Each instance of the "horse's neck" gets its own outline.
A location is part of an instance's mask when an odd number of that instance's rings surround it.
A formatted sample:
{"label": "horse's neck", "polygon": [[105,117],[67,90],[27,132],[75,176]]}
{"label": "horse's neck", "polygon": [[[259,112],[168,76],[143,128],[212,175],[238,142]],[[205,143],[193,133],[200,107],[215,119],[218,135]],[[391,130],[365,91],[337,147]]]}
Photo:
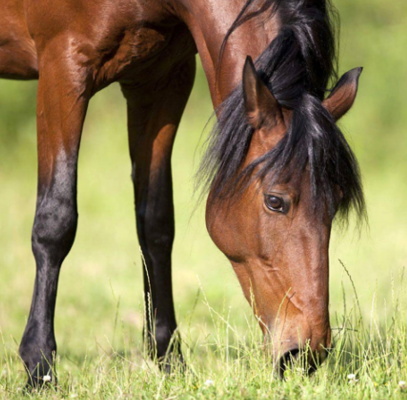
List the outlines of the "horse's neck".
{"label": "horse's neck", "polygon": [[230,0],[226,1],[212,0],[173,0],[178,6],[181,11],[181,17],[188,26],[193,36],[207,77],[213,103],[216,109],[241,80],[244,62],[248,54],[255,60],[277,34],[279,27],[277,15],[270,18],[270,10],[252,18],[241,25],[231,34],[227,41],[222,58],[219,57],[221,46],[227,32],[239,14],[247,0]]}

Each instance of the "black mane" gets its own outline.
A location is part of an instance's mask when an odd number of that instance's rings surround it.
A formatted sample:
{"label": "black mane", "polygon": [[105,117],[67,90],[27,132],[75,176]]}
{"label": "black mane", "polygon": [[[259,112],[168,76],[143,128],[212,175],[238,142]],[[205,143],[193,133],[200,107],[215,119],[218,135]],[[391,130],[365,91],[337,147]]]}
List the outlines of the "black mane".
{"label": "black mane", "polygon": [[[292,120],[287,133],[276,147],[252,163],[242,172],[238,173],[247,154],[253,132],[253,128],[248,123],[245,112],[241,85],[223,102],[218,111],[218,121],[211,135],[208,147],[199,172],[200,181],[210,188],[214,195],[230,197],[245,185],[253,175],[253,171],[258,167],[257,177],[271,179],[273,184],[277,179],[286,179],[309,167],[314,205],[324,201],[333,215],[339,186],[343,195],[339,208],[342,216],[346,217],[353,206],[359,216],[364,216],[364,201],[357,161],[345,139],[332,117],[321,104],[330,81],[337,78],[335,67],[335,41],[332,20],[333,13],[328,0],[266,0],[261,7],[262,12],[269,10],[277,12],[281,21],[281,28],[277,36],[256,61],[256,69],[281,106],[292,110]],[[257,12],[249,12],[256,7],[257,0],[248,0],[226,36],[224,44],[233,30]]]}

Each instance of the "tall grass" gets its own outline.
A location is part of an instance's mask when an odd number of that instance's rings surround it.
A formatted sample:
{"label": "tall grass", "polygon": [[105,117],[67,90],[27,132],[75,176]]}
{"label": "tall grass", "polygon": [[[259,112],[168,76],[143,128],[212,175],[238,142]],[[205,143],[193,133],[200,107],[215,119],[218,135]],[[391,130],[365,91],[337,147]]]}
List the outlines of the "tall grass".
{"label": "tall grass", "polygon": [[[310,377],[305,374],[300,363],[296,363],[286,371],[284,380],[280,380],[272,371],[272,367],[261,346],[260,331],[249,316],[244,325],[236,326],[229,311],[223,308],[217,310],[203,294],[202,300],[211,319],[207,326],[195,329],[191,320],[182,322],[183,349],[188,368],[182,371],[175,371],[170,377],[161,373],[153,362],[148,360],[147,353],[140,340],[136,344],[118,339],[114,344],[107,339],[97,345],[97,350],[84,349],[81,359],[63,351],[58,358],[59,383],[56,387],[25,393],[26,398],[35,399],[40,398],[61,399],[66,398],[119,399],[123,398],[140,399],[322,399],[330,398],[355,399],[391,399],[406,398],[407,332],[404,319],[392,317],[387,324],[382,324],[381,317],[376,314],[374,305],[368,322],[360,313],[355,298],[351,299],[342,312],[335,315],[332,322],[336,327],[334,337],[335,346],[327,361]],[[15,352],[6,346],[0,380],[0,394],[7,399],[20,399],[23,393],[21,363]],[[400,309],[398,293],[394,293],[392,308],[405,315],[406,309]],[[116,337],[125,338],[129,333],[125,327],[118,325],[115,333]]]}

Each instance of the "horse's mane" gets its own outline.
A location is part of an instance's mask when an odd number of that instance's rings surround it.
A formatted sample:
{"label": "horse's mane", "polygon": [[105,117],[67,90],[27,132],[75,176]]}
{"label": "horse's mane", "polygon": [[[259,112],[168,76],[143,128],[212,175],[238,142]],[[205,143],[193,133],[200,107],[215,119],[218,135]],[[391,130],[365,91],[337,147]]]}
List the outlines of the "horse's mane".
{"label": "horse's mane", "polygon": [[[292,119],[286,135],[274,148],[239,172],[247,154],[253,132],[253,128],[248,123],[245,113],[242,86],[237,87],[221,105],[218,111],[218,121],[210,137],[208,147],[199,171],[199,180],[217,196],[231,197],[247,184],[256,168],[256,177],[270,180],[270,184],[282,179],[286,180],[308,167],[310,173],[312,193],[315,205],[324,202],[333,215],[336,201],[339,186],[343,196],[339,206],[340,214],[346,218],[352,206],[359,216],[364,216],[364,200],[358,165],[353,153],[331,115],[326,110],[321,103],[330,81],[336,78],[335,40],[332,19],[335,15],[328,0],[247,0],[246,4],[225,37],[222,53],[228,37],[236,28],[261,10],[278,14],[281,24],[280,32],[256,61],[256,69],[281,106],[292,110]],[[316,212],[325,207],[315,207]]]}

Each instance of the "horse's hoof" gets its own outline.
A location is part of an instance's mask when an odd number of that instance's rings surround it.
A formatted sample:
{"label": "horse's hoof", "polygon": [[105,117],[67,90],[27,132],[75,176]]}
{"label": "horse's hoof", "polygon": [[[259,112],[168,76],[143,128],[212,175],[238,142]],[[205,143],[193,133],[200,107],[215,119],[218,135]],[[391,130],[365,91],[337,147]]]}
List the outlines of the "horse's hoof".
{"label": "horse's hoof", "polygon": [[183,358],[182,354],[170,354],[165,357],[158,362],[159,369],[167,375],[172,375],[177,373],[184,374],[187,368],[187,366]]}

